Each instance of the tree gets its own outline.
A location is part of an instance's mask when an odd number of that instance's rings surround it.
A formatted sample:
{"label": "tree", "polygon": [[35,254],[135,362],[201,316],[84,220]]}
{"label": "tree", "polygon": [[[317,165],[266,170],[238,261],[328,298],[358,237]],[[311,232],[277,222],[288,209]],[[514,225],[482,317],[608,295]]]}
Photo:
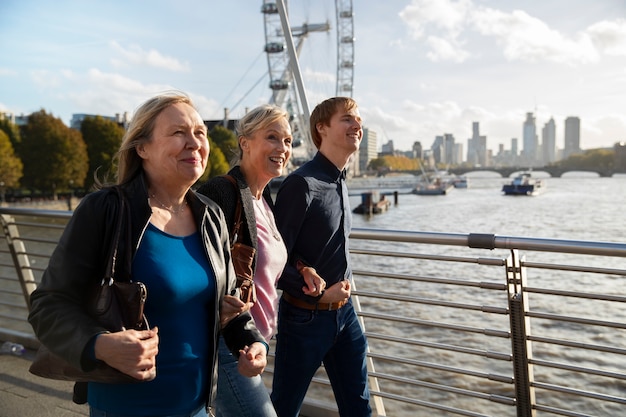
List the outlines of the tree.
{"label": "tree", "polygon": [[94,183],[94,175],[97,171],[100,179],[108,177],[109,173],[114,173],[116,170],[113,159],[121,144],[125,132],[124,128],[114,121],[106,119],[101,116],[97,116],[93,117],[89,116],[83,120],[80,130],[84,141],[86,145],[89,162],[88,173],[85,182],[85,188],[89,189]]}
{"label": "tree", "polygon": [[56,198],[57,190],[65,190],[73,186],[82,187],[87,173],[88,165],[88,157],[86,147],[80,131],[66,127],[60,119],[48,114],[43,109],[38,112],[30,114],[27,125],[22,128],[22,143],[20,147],[20,155],[24,164],[24,175],[22,184],[32,190],[51,191]]}
{"label": "tree", "polygon": [[[239,149],[237,137],[234,132],[220,125],[216,125],[210,132],[209,136],[210,136],[214,143],[220,149],[222,154],[229,163],[231,161],[239,156]],[[214,148],[212,145],[212,151]]]}
{"label": "tree", "polygon": [[23,165],[21,160],[16,156],[12,145],[8,135],[2,130],[0,130],[0,202],[4,202],[4,197],[6,188],[15,188],[19,185],[19,181],[23,174]]}
{"label": "tree", "polygon": [[384,155],[382,156],[371,160],[369,164],[370,169],[376,170],[380,173],[391,170],[396,171],[415,171],[419,169],[419,160],[417,159],[409,158],[405,156]]}
{"label": "tree", "polygon": [[226,174],[229,169],[229,165],[225,158],[223,153],[219,147],[214,142],[211,137],[209,137],[210,153],[205,172],[197,182],[198,185],[206,181],[210,178],[220,175]]}
{"label": "tree", "polygon": [[3,131],[8,137],[14,150],[14,151],[18,151],[18,147],[21,142],[21,138],[18,126],[10,121],[10,119],[0,118],[0,131]]}
{"label": "tree", "polygon": [[615,157],[615,151],[611,149],[591,149],[579,154],[572,155],[568,158],[557,163],[562,168],[574,170],[594,170],[601,169],[606,171],[610,171],[613,169]]}

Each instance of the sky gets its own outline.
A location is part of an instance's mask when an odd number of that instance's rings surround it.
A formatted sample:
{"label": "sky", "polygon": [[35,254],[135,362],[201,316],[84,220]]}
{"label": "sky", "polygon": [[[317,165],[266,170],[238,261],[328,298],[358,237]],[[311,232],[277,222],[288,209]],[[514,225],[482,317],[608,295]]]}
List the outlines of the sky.
{"label": "sky", "polygon": [[[544,124],[554,117],[558,149],[563,147],[565,117],[576,116],[581,120],[581,149],[608,147],[626,139],[626,0],[388,0],[384,2],[353,0],[355,47],[353,98],[357,101],[365,126],[378,134],[379,145],[392,139],[396,150],[409,150],[416,140],[429,149],[436,137],[450,132],[467,151],[467,139],[472,136],[472,122],[477,122],[495,155],[499,144],[510,150],[512,138],[518,138],[521,147],[524,121],[528,112],[535,113],[539,139]],[[246,110],[271,100],[261,0],[196,1],[190,0],[57,0],[1,0],[0,5],[0,111],[27,115],[42,109],[69,124],[74,113],[113,115],[133,112],[144,100],[165,91],[180,90],[190,94],[204,120],[222,119],[227,107],[231,118],[240,118]],[[300,62],[309,108],[334,95],[337,60],[335,2],[331,0],[292,0],[289,4],[291,26],[328,22],[332,29],[324,33],[311,33],[304,42]]]}

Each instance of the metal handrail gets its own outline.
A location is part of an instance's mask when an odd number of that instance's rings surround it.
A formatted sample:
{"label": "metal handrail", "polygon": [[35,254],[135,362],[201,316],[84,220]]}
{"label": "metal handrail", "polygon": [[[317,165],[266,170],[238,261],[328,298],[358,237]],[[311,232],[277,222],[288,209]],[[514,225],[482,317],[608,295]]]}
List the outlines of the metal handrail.
{"label": "metal handrail", "polygon": [[[369,375],[378,383],[370,389],[373,397],[383,400],[387,415],[409,416],[425,414],[434,410],[450,415],[477,416],[570,416],[617,415],[625,403],[626,381],[626,292],[623,285],[587,285],[582,278],[576,286],[568,285],[571,277],[587,274],[600,283],[626,277],[626,244],[621,243],[471,234],[355,229],[350,236],[356,287],[353,296],[370,345],[368,359],[373,365]],[[0,239],[0,316],[0,340],[16,340],[36,348],[37,342],[24,317],[14,317],[28,312],[27,295],[38,281],[56,241],[55,233],[60,233],[71,212],[0,207],[0,220],[5,240]],[[302,414],[308,416],[337,415],[328,381],[323,369],[314,379]],[[524,258],[537,252],[563,254],[546,261],[529,261]],[[527,276],[532,273],[569,277],[547,280]],[[271,385],[272,359],[271,355],[265,383]],[[591,314],[597,302],[602,314]],[[591,264],[599,257],[605,260],[600,266]]]}

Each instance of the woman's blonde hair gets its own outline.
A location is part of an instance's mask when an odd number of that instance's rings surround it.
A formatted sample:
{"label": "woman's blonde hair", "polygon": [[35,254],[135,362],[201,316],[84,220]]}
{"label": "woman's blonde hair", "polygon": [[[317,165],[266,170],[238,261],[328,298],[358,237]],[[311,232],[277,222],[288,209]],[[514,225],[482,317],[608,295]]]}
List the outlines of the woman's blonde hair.
{"label": "woman's blonde hair", "polygon": [[142,169],[142,160],[139,156],[136,150],[138,146],[151,140],[157,117],[162,111],[173,104],[184,103],[189,105],[195,108],[189,96],[184,93],[175,91],[176,92],[165,93],[154,97],[148,100],[139,107],[135,112],[124,136],[120,147],[115,157],[117,160],[117,183],[120,184],[126,183],[136,176]]}
{"label": "woman's blonde hair", "polygon": [[[290,116],[288,112],[284,109],[275,105],[269,104],[264,104],[253,109],[247,113],[236,123],[235,130],[238,139],[242,137],[249,137],[258,131],[283,118],[289,122]],[[239,160],[243,155],[243,151],[239,143]]]}

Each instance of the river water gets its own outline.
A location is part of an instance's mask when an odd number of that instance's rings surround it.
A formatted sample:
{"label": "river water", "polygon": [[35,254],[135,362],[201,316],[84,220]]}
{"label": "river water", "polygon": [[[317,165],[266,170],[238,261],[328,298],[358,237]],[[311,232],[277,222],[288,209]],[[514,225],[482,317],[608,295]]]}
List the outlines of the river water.
{"label": "river water", "polygon": [[[496,176],[470,177],[469,189],[453,189],[447,196],[421,196],[410,194],[399,194],[397,204],[384,214],[373,217],[354,215],[353,227],[379,228],[384,229],[462,233],[489,233],[498,235],[522,236],[579,240],[626,242],[626,176],[607,178],[571,173],[561,178],[547,178],[547,191],[541,195],[529,197],[504,196],[501,191],[502,185],[510,181]],[[352,208],[360,204],[361,196],[351,196],[366,189],[358,187],[356,179],[350,189]],[[397,189],[407,193],[408,188],[386,187],[386,191]]]}
{"label": "river water", "polygon": [[[547,190],[542,194],[530,197],[503,196],[501,186],[511,180],[496,176],[470,177],[469,189],[454,189],[446,196],[420,196],[408,193],[411,187],[397,185],[400,180],[384,179],[380,192],[399,191],[398,202],[381,215],[353,215],[353,227],[378,229],[456,233],[480,233],[508,236],[626,243],[626,176],[608,178],[572,173],[562,178],[546,178]],[[501,301],[488,299],[485,291],[457,288],[420,282],[384,282],[364,276],[357,283],[357,289],[436,299],[443,302],[495,305]],[[624,281],[602,274],[588,274],[528,269],[529,286],[553,289],[626,295]],[[478,334],[467,334],[423,326],[404,326],[391,330],[388,322],[380,326],[370,319],[365,330],[488,351],[507,352],[511,341],[495,341]],[[425,305],[401,306],[385,305],[384,301],[374,301],[376,309],[400,316],[430,321],[488,328],[508,329],[508,323],[484,313],[465,313]],[[533,293],[532,306],[533,311],[626,323],[626,310],[615,303],[589,303],[566,297],[543,297]],[[374,257],[359,256],[354,259],[355,269],[435,276],[502,283],[504,276],[471,276],[469,265],[453,271],[445,264],[415,263],[396,258],[386,265]],[[625,348],[626,332],[622,329],[600,329],[535,319],[532,325],[533,334]],[[626,367],[626,360],[623,356],[565,349],[559,346],[535,344],[536,358],[622,372]],[[388,352],[396,354],[400,351],[412,359],[480,370],[500,375],[511,375],[510,364],[493,364],[475,356],[390,345]],[[514,416],[514,409],[488,401],[484,402],[460,395],[448,395],[429,390],[413,390],[407,386],[399,392],[413,398],[431,401],[492,416]],[[622,397],[626,396],[626,384],[569,372],[543,369],[535,375],[539,380]],[[538,396],[538,403],[551,403],[563,408],[595,416],[623,415],[623,405],[599,402],[586,398],[543,391]],[[390,368],[399,375],[471,390],[491,383],[459,375],[443,375],[430,369],[397,366]],[[626,258],[585,257],[551,253],[532,252],[528,261],[598,266],[626,270]],[[388,415],[411,416],[440,416],[454,415],[425,408],[406,408],[388,401]],[[372,188],[355,179],[350,185],[351,205],[355,208],[361,201],[360,193]],[[458,255],[461,249],[443,247],[434,249],[444,255]],[[512,392],[496,387],[494,392],[511,397]],[[497,256],[484,250],[479,256]],[[369,342],[380,350],[378,339]],[[351,246],[359,246],[362,242],[356,241]],[[383,380],[383,389],[390,384]],[[399,250],[395,247],[378,249]]]}

